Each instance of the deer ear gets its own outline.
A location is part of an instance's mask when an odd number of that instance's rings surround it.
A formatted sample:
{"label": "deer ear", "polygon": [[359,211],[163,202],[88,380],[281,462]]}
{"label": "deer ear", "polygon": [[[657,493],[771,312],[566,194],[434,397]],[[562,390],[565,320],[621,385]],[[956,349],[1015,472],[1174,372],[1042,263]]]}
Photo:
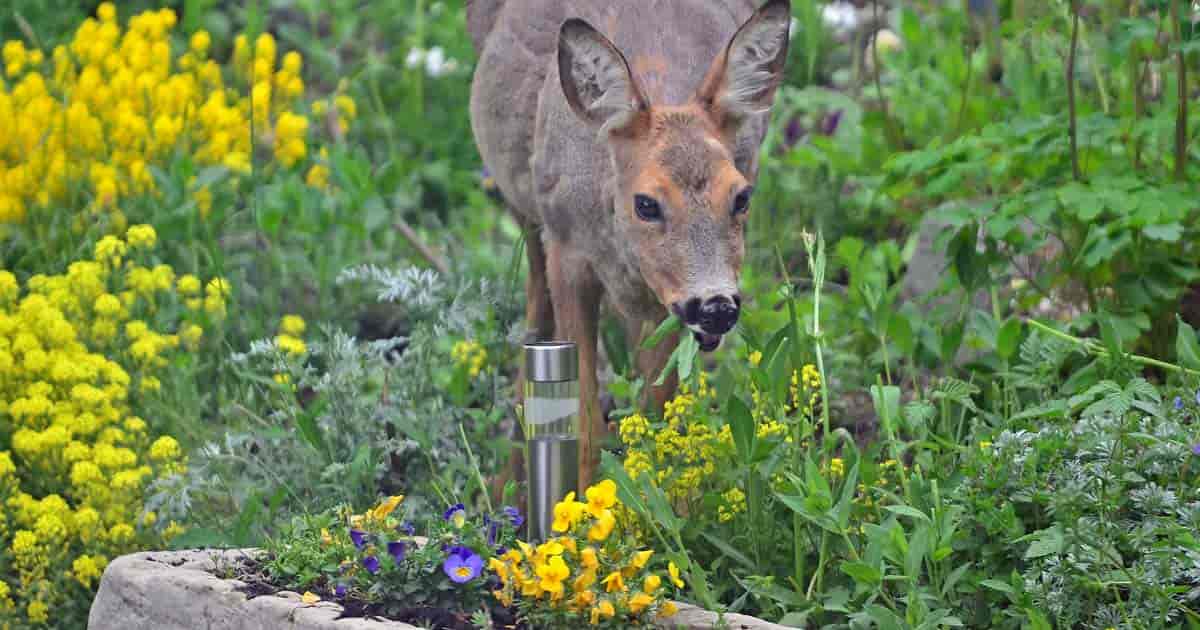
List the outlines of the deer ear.
{"label": "deer ear", "polygon": [[791,12],[790,0],[771,0],[757,10],[753,16],[736,31],[726,48],[713,63],[696,96],[697,100],[723,124],[734,123],[752,115],[764,113],[770,109],[777,89],[782,80],[788,49]]}
{"label": "deer ear", "polygon": [[627,61],[610,40],[582,19],[572,18],[562,25],[558,42],[558,65],[560,81],[567,102],[576,115],[594,127],[600,128],[601,133],[622,131],[631,127],[637,118],[648,110],[648,104],[631,72]]}

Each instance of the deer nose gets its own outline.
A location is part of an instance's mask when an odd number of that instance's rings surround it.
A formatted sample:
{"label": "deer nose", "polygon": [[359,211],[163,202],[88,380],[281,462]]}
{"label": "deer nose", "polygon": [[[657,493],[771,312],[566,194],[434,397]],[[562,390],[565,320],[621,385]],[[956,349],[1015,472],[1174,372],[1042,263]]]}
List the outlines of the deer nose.
{"label": "deer nose", "polygon": [[740,299],[736,296],[732,298],[725,296],[719,296],[709,299],[699,306],[697,323],[705,333],[713,335],[724,335],[732,329],[738,320]]}

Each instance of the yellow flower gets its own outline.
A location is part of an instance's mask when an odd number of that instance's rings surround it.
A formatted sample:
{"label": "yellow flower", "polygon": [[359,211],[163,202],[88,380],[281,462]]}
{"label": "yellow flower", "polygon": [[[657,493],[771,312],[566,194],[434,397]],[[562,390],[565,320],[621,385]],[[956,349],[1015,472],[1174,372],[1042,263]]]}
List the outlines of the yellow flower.
{"label": "yellow flower", "polygon": [[175,439],[169,436],[162,436],[155,441],[151,446],[149,452],[151,460],[160,461],[173,460],[179,458],[181,454],[180,445]]}
{"label": "yellow flower", "polygon": [[661,587],[661,577],[652,574],[645,577],[643,583],[643,590],[648,593],[653,593]]}
{"label": "yellow flower", "polygon": [[666,601],[662,606],[659,613],[661,617],[668,618],[675,615],[678,611],[678,609],[674,602],[670,601]]}
{"label": "yellow flower", "polygon": [[587,504],[585,504],[575,501],[575,492],[568,493],[564,500],[555,505],[553,512],[552,530],[556,532],[565,532],[580,519]]}
{"label": "yellow flower", "polygon": [[752,366],[756,367],[760,364],[763,357],[762,352],[757,350],[750,353],[749,357],[749,361]]}
{"label": "yellow flower", "polygon": [[550,593],[556,597],[561,596],[563,592],[563,582],[569,575],[569,570],[566,564],[560,556],[552,556],[546,563],[538,566],[535,570],[536,574],[540,578],[539,587],[544,591]]}
{"label": "yellow flower", "polygon": [[606,592],[624,592],[626,589],[622,575],[619,571],[614,571],[604,578],[601,582],[606,588]]}
{"label": "yellow flower", "polygon": [[680,577],[680,572],[675,563],[672,560],[668,565],[668,573],[671,581],[675,586],[677,588],[684,588],[684,583]]}
{"label": "yellow flower", "polygon": [[285,334],[275,336],[275,343],[279,348],[288,354],[293,355],[304,355],[307,351],[307,346],[301,339]]}
{"label": "yellow flower", "polygon": [[603,513],[615,505],[617,487],[614,481],[606,479],[597,484],[590,487],[586,490],[585,495],[587,499],[587,507],[588,511],[593,517],[600,518]]}
{"label": "yellow flower", "polygon": [[35,624],[45,624],[48,620],[48,607],[42,600],[33,600],[28,604],[26,613],[30,621]]}
{"label": "yellow flower", "polygon": [[844,475],[844,461],[840,458],[832,458],[830,462],[830,470],[831,474],[837,477],[840,477]]}
{"label": "yellow flower", "polygon": [[155,230],[152,226],[144,224],[140,224],[129,227],[126,233],[126,239],[130,247],[136,248],[151,248],[155,245],[157,236]]}
{"label": "yellow flower", "polygon": [[187,296],[197,295],[201,289],[201,282],[196,276],[189,274],[185,274],[177,278],[177,290],[180,295]]}
{"label": "yellow flower", "polygon": [[989,449],[992,445],[993,444],[989,441],[980,441],[979,446],[981,450],[985,450]]}
{"label": "yellow flower", "polygon": [[190,47],[192,51],[199,55],[205,55],[207,52],[211,43],[211,37],[207,31],[203,30],[200,30],[193,34],[190,40]]}
{"label": "yellow flower", "polygon": [[580,560],[582,565],[587,569],[597,569],[599,566],[599,562],[596,549],[590,546],[583,549],[580,553]]}
{"label": "yellow flower", "polygon": [[598,625],[602,617],[613,618],[616,613],[614,606],[607,600],[601,600],[596,606],[591,609],[590,620],[590,625]]}
{"label": "yellow flower", "polygon": [[597,542],[601,542],[607,539],[615,527],[616,521],[615,516],[610,509],[605,509],[588,531],[588,539]]}
{"label": "yellow flower", "polygon": [[391,514],[395,509],[404,499],[404,495],[391,496],[372,510],[371,515],[376,521],[381,521]]}
{"label": "yellow flower", "polygon": [[644,550],[636,553],[631,564],[632,567],[639,570],[645,567],[650,558],[654,552],[653,550]]}
{"label": "yellow flower", "polygon": [[315,594],[309,591],[307,591],[302,595],[301,600],[304,604],[311,605],[315,604],[321,601],[321,598]]}
{"label": "yellow flower", "polygon": [[100,577],[101,571],[95,559],[86,555],[81,555],[72,562],[72,576],[85,588],[90,588],[93,581]]}
{"label": "yellow flower", "polygon": [[645,593],[638,593],[630,599],[628,604],[631,612],[636,615],[639,614],[653,604],[655,598]]}
{"label": "yellow flower", "polygon": [[297,315],[286,315],[281,318],[279,329],[282,334],[298,337],[302,336],[306,328],[306,324],[303,318]]}
{"label": "yellow flower", "polygon": [[329,168],[322,164],[313,164],[308,171],[305,177],[305,181],[308,186],[319,189],[326,189],[328,186],[330,174]]}

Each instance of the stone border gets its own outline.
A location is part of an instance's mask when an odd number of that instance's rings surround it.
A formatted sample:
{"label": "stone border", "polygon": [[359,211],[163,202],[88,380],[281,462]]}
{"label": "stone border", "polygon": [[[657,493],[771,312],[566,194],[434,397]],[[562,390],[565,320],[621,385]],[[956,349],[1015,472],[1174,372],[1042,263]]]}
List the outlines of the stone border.
{"label": "stone border", "polygon": [[[255,549],[144,552],[122,556],[112,561],[105,570],[89,615],[88,630],[191,630],[199,627],[214,630],[274,630],[284,628],[299,630],[420,630],[410,624],[361,618],[337,619],[342,607],[332,602],[321,602],[314,605],[302,604],[299,594],[289,591],[250,599],[235,589],[246,583],[235,579],[223,579],[214,573],[260,551]],[[711,630],[716,627],[717,614],[680,602],[678,613],[669,620],[660,620],[658,627],[680,630]],[[725,618],[728,630],[781,630],[786,627],[744,615],[726,614]]]}

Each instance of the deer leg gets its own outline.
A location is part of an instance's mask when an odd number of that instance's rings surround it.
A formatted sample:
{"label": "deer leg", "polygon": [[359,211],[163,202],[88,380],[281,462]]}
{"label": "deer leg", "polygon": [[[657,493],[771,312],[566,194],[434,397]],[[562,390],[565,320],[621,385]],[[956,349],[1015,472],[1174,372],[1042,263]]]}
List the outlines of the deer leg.
{"label": "deer leg", "polygon": [[[546,274],[546,255],[539,228],[518,217],[517,219],[523,231],[528,269],[526,284],[526,341],[537,341],[548,340],[554,335],[554,315]],[[512,442],[508,464],[492,481],[492,495],[498,503],[502,499],[503,489],[509,480],[516,483],[518,491],[514,500],[518,509],[525,513],[525,497],[523,486],[526,480],[523,449],[525,436],[519,419],[511,430]],[[516,383],[516,399],[518,406],[523,404],[525,373],[524,356],[519,360],[518,377]]]}
{"label": "deer leg", "polygon": [[573,341],[577,345],[579,361],[580,420],[579,462],[579,488],[586,488],[592,484],[599,459],[600,443],[606,431],[599,405],[597,367],[598,322],[603,288],[586,262],[571,252],[570,247],[550,240],[547,244],[547,271],[558,339]]}

